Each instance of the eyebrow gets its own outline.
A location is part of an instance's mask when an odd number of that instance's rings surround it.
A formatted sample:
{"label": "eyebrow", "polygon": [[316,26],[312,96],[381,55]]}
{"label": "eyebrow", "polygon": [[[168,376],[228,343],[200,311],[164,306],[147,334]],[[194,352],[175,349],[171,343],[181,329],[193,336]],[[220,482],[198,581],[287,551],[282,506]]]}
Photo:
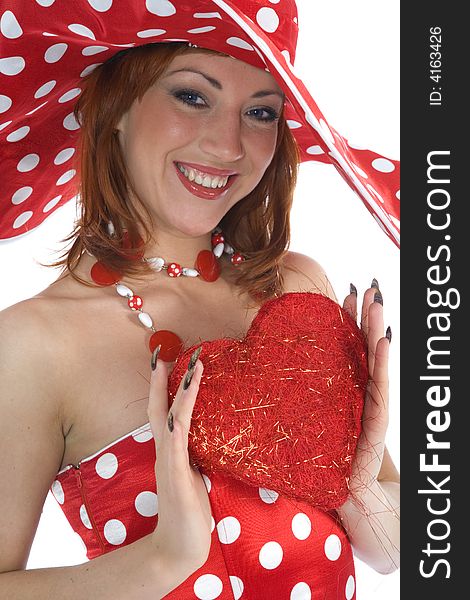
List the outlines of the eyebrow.
{"label": "eyebrow", "polygon": [[[186,72],[195,73],[200,75],[206,79],[212,86],[218,90],[222,90],[223,88],[222,84],[217,80],[211,77],[205,73],[197,69],[191,68],[182,68],[168,72],[165,76],[166,77],[182,72]],[[284,102],[285,98],[285,93],[276,90],[269,89],[256,92],[250,97],[255,98],[261,98],[272,95],[279,96]]]}

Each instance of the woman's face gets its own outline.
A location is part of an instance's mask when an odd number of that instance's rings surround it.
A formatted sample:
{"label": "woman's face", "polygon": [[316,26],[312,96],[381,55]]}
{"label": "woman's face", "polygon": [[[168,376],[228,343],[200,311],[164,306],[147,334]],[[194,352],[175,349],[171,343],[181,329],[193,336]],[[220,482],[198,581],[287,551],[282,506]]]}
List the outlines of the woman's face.
{"label": "woman's face", "polygon": [[214,228],[231,207],[255,188],[273,158],[278,132],[278,121],[284,101],[282,92],[272,76],[266,72],[229,57],[196,52],[175,57],[159,80],[144,95],[140,103],[137,99],[119,122],[120,140],[129,175],[136,192],[154,218],[157,228],[190,236],[202,235]]}

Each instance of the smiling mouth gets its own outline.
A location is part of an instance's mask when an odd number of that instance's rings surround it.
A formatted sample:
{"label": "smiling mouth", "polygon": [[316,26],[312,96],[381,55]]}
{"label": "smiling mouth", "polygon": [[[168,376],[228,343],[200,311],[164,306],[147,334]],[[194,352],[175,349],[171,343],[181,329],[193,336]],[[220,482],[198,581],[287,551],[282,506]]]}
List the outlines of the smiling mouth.
{"label": "smiling mouth", "polygon": [[208,189],[219,189],[221,190],[226,187],[231,176],[230,175],[224,176],[214,175],[200,171],[191,167],[187,167],[179,163],[176,163],[177,168],[186,179],[192,183],[194,183]]}

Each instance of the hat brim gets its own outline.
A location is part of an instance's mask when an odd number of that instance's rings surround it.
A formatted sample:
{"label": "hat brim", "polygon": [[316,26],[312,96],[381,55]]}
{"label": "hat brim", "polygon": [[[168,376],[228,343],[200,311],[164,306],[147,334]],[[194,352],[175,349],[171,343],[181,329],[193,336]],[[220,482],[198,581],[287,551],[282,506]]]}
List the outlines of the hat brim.
{"label": "hat brim", "polygon": [[[0,141],[2,160],[0,167],[1,205],[0,239],[15,237],[36,227],[54,210],[72,198],[76,194],[75,171],[70,167],[80,129],[74,118],[72,102],[80,93],[80,81],[100,62],[126,47],[179,40],[227,54],[255,66],[268,69],[286,94],[285,116],[298,144],[302,161],[315,161],[334,165],[351,188],[355,191],[386,234],[399,246],[399,162],[365,149],[354,147],[329,124],[293,67],[289,51],[280,48],[280,37],[271,31],[278,24],[265,16],[275,14],[276,6],[260,9],[255,19],[249,18],[238,4],[224,0],[197,0],[191,3],[163,0],[147,0],[146,5],[128,2],[126,19],[114,12],[111,0],[76,1],[67,5],[66,19],[60,4],[45,0],[40,3],[6,1],[12,7],[2,15],[0,39],[1,44],[0,81],[3,89],[13,91],[0,97]],[[170,29],[171,17],[179,16]],[[189,28],[188,23],[198,24]]]}

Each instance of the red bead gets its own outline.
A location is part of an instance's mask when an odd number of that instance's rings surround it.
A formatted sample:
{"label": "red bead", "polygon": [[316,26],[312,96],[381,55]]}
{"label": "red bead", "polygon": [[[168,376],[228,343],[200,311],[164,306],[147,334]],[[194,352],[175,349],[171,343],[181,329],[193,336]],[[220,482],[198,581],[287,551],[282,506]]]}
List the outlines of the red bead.
{"label": "red bead", "polygon": [[92,280],[97,284],[101,286],[109,286],[119,282],[123,275],[114,271],[105,266],[103,262],[97,261],[92,267],[90,272]]}
{"label": "red bead", "polygon": [[174,362],[184,347],[182,341],[175,333],[168,330],[159,330],[152,335],[149,341],[149,348],[152,353],[158,345],[161,345],[161,349],[159,353],[158,358],[166,362]]}
{"label": "red bead", "polygon": [[225,240],[223,234],[221,233],[216,233],[214,234],[213,234],[211,239],[212,247],[214,247],[218,245],[220,243],[224,243]]}
{"label": "red bead", "polygon": [[133,310],[137,310],[143,307],[143,300],[140,296],[134,295],[128,299],[128,306]]}
{"label": "red bead", "polygon": [[218,262],[212,251],[207,250],[203,250],[199,252],[196,261],[195,268],[199,271],[201,278],[208,282],[212,282],[217,280],[220,275],[220,267]]}
{"label": "red bead", "polygon": [[182,266],[176,263],[172,263],[168,265],[167,272],[170,277],[178,277],[182,275]]}
{"label": "red bead", "polygon": [[237,265],[241,263],[245,260],[244,256],[239,253],[234,253],[231,258],[231,260],[232,264]]}

